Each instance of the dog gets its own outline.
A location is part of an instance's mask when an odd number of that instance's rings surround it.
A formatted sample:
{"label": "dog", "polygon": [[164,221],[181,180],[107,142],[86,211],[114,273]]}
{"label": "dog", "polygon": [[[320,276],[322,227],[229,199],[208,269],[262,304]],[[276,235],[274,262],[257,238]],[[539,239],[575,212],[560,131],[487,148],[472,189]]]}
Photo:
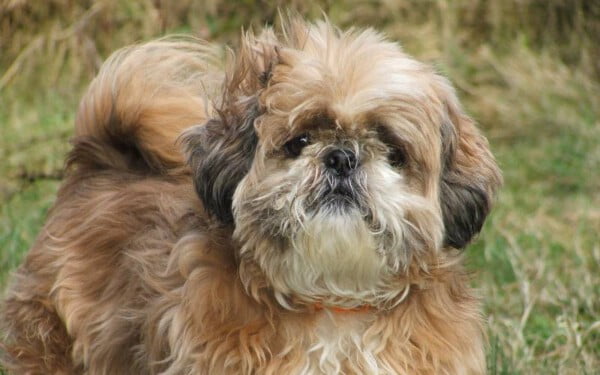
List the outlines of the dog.
{"label": "dog", "polygon": [[76,118],[73,148],[66,160],[66,175],[44,228],[14,277],[2,304],[2,365],[13,374],[481,374],[485,372],[485,338],[480,302],[462,265],[462,251],[480,230],[501,184],[501,174],[486,140],[462,108],[451,84],[431,67],[408,56],[398,45],[372,29],[341,31],[326,20],[311,23],[292,16],[277,31],[267,26],[260,34],[243,33],[241,45],[235,53],[209,43],[181,37],[163,39],[122,49],[109,58],[83,97]]}

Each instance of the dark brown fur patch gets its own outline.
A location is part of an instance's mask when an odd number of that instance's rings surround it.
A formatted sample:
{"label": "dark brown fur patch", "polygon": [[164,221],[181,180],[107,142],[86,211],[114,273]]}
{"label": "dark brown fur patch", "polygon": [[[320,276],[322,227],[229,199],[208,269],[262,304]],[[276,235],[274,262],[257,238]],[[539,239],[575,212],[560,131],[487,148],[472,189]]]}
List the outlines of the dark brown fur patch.
{"label": "dark brown fur patch", "polygon": [[442,147],[442,173],[440,181],[440,203],[442,210],[445,232],[444,245],[460,249],[465,247],[475,235],[479,233],[491,208],[497,190],[501,183],[501,176],[485,139],[476,129],[472,120],[462,113],[460,109],[447,104],[448,117],[452,122],[445,122],[441,125]]}
{"label": "dark brown fur patch", "polygon": [[253,123],[258,113],[255,105],[246,111],[245,118],[223,118],[219,120],[214,119],[186,133],[182,140],[188,156],[188,163],[193,170],[195,188],[206,209],[222,222],[226,224],[233,224],[232,203],[233,194],[238,184],[247,173],[252,163],[257,142],[257,138]]}

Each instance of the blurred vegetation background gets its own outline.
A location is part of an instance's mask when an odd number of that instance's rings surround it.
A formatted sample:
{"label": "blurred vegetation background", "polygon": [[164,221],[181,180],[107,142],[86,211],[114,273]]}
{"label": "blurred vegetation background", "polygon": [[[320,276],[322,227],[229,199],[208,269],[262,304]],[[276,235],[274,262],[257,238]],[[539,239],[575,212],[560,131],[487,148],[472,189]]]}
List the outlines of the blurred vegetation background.
{"label": "blurred vegetation background", "polygon": [[497,204],[479,239],[467,250],[468,263],[485,304],[485,315],[489,325],[489,372],[493,374],[600,374],[600,1],[594,0],[354,0],[286,1],[248,0],[138,0],[0,0],[0,291],[5,288],[11,270],[17,266],[39,230],[60,182],[63,159],[68,149],[78,100],[106,57],[121,46],[171,33],[188,33],[235,47],[242,27],[259,29],[262,25],[277,23],[278,9],[294,9],[312,19],[326,14],[340,27],[373,27],[385,32],[415,57],[433,64],[453,81],[468,111],[479,121],[503,170],[506,182]]}

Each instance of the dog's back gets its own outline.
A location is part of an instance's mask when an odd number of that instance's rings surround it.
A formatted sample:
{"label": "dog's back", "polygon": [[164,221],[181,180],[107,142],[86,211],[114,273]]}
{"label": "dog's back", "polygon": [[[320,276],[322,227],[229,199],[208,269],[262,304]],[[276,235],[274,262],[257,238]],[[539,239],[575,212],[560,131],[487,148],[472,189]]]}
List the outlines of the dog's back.
{"label": "dog's back", "polygon": [[0,357],[3,366],[12,373],[48,374],[82,372],[81,364],[71,362],[74,355],[106,373],[144,372],[144,358],[134,359],[144,318],[136,307],[146,302],[155,291],[147,287],[153,281],[141,279],[149,275],[158,275],[157,269],[164,266],[164,254],[185,228],[194,225],[194,211],[201,209],[194,194],[190,178],[176,140],[184,128],[203,122],[210,112],[210,105],[222,80],[219,51],[209,46],[190,40],[163,40],[124,49],[116,53],[106,62],[82,99],[76,121],[73,148],[67,159],[65,179],[46,223],[23,265],[17,270],[2,306]]}

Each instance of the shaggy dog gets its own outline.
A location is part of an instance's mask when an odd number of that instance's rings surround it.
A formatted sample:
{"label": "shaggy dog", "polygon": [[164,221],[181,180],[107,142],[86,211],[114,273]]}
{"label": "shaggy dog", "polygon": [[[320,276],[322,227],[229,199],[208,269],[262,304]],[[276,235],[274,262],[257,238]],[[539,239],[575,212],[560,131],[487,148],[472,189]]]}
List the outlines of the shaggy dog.
{"label": "shaggy dog", "polygon": [[13,374],[480,374],[485,372],[484,340],[479,305],[462,265],[461,251],[481,228],[502,179],[487,142],[464,113],[449,82],[371,29],[340,31],[326,22],[309,23],[291,18],[278,34],[268,28],[258,36],[246,34],[234,58],[217,46],[187,39],[167,39],[126,48],[110,57],[80,103],[72,149],[67,160],[66,177],[44,227],[9,288],[2,309],[2,364]]}

